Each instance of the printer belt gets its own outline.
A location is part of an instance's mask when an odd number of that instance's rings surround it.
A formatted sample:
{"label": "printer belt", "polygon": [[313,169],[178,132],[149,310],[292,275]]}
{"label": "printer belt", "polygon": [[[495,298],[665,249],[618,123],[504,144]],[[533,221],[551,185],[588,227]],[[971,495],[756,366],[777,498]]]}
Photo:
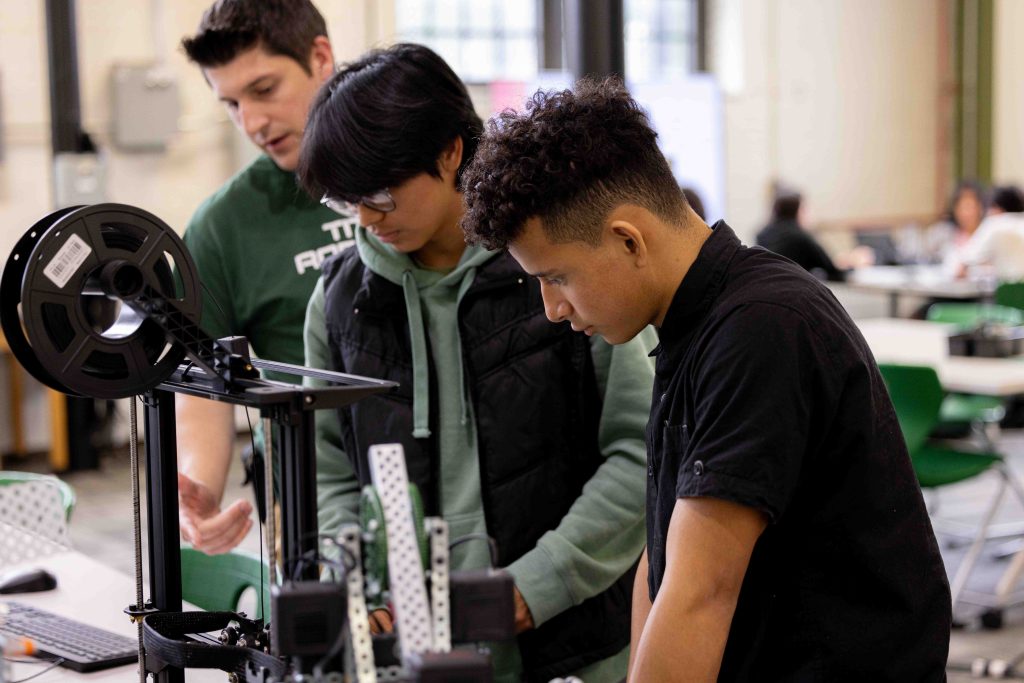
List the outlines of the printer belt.
{"label": "printer belt", "polygon": [[143,627],[143,642],[146,653],[170,665],[181,669],[194,668],[218,669],[244,676],[247,663],[251,662],[265,669],[273,676],[280,678],[286,671],[285,663],[281,659],[249,647],[214,645],[184,640],[185,635],[209,632],[225,628],[230,622],[245,618],[233,612],[186,611],[182,612],[163,612],[151,614],[145,617]]}

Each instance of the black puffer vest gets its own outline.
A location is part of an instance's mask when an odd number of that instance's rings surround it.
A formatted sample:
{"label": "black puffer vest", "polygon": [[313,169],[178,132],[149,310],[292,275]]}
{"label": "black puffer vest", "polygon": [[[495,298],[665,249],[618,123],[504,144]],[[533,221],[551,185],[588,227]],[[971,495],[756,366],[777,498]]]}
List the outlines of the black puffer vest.
{"label": "black puffer vest", "polygon": [[[556,527],[602,461],[597,438],[601,407],[588,338],[564,324],[551,324],[545,317],[539,286],[505,253],[482,265],[460,304],[458,315],[466,377],[476,417],[483,503],[488,531],[497,543],[499,565],[504,567],[534,547],[543,533]],[[324,263],[326,326],[335,370],[399,382],[399,389],[389,394],[368,397],[339,411],[343,443],[361,485],[369,484],[368,447],[381,443],[403,444],[410,480],[420,488],[428,516],[440,510],[437,438],[413,439],[411,342],[402,288],[365,268],[354,248]],[[612,655],[629,645],[632,570],[603,592],[518,637],[527,681],[546,681]],[[431,405],[437,406],[436,386],[431,382]],[[432,413],[431,432],[437,432]],[[438,371],[431,363],[430,377]]]}

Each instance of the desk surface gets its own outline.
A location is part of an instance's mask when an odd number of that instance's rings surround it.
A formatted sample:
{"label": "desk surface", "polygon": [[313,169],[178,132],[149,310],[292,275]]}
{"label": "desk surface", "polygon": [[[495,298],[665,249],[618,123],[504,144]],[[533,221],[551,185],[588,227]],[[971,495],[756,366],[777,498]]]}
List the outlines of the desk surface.
{"label": "desk surface", "polygon": [[[80,553],[69,551],[30,563],[46,568],[58,578],[58,588],[52,591],[0,596],[0,601],[9,600],[31,605],[133,638],[137,637],[137,629],[123,613],[124,607],[135,602],[135,580]],[[138,683],[137,665],[132,664],[83,675],[59,666],[32,680],[39,683],[74,680],[128,683]],[[188,683],[225,682],[227,674],[217,670],[188,670],[185,678]],[[39,672],[44,667],[33,664],[13,664],[13,678],[18,680]]]}
{"label": "desk surface", "polygon": [[878,362],[921,365],[927,365],[935,368],[945,389],[951,391],[996,396],[1010,396],[1024,393],[1024,357],[1002,358],[951,357],[948,352],[948,337],[955,327],[926,321],[885,318],[856,321]]}
{"label": "desk surface", "polygon": [[996,282],[988,280],[952,279],[942,266],[926,265],[909,265],[907,266],[877,266],[858,269],[849,273],[845,284],[856,289],[929,297],[970,300],[989,297],[994,293]]}

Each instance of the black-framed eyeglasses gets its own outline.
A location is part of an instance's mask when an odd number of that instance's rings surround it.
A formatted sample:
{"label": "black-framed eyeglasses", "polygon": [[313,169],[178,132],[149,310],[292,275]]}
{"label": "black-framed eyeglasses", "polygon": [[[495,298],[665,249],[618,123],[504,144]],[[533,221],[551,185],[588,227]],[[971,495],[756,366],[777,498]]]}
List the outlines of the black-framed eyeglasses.
{"label": "black-framed eyeglasses", "polygon": [[394,211],[397,205],[388,188],[384,188],[372,194],[359,197],[356,202],[334,198],[326,194],[321,198],[320,203],[342,215],[349,216],[356,216],[360,204],[372,210],[382,213],[388,213]]}

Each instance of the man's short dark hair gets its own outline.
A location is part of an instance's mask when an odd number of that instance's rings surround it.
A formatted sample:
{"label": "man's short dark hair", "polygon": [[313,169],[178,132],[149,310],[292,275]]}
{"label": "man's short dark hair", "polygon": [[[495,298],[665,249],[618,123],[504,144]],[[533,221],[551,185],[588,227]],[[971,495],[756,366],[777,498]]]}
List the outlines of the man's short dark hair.
{"label": "man's short dark hair", "polygon": [[991,202],[991,206],[1008,213],[1015,213],[1024,212],[1024,194],[1021,189],[1014,185],[995,186],[992,191]]}
{"label": "man's short dark hair", "polygon": [[315,39],[320,36],[327,37],[326,24],[321,14],[309,0],[217,0],[204,14],[195,35],[182,40],[181,45],[190,60],[203,68],[223,66],[245,51],[259,45],[269,53],[290,57],[310,74],[310,53]]}
{"label": "man's short dark hair", "polygon": [[800,207],[802,202],[802,196],[796,192],[789,191],[778,194],[773,201],[772,214],[772,220],[796,220],[799,214]]}
{"label": "man's short dark hair", "polygon": [[501,250],[520,235],[528,218],[539,217],[548,238],[554,242],[582,241],[592,245],[599,242],[604,219],[617,206],[627,203],[639,205],[672,224],[684,225],[686,200],[655,140],[657,136],[646,115],[617,77],[599,81],[584,78],[573,89],[556,92],[537,91],[528,102],[524,113],[507,110],[492,120],[464,180],[467,209],[462,225],[468,241]]}
{"label": "man's short dark hair", "polygon": [[458,188],[463,169],[473,156],[484,127],[464,84],[441,57],[425,46],[405,43],[369,52],[355,62],[346,65],[321,88],[311,107],[297,173],[304,187],[315,197],[327,192],[333,197],[355,202],[361,196],[396,186],[422,172],[439,178],[438,158],[457,137],[463,140],[463,154],[456,180]]}

